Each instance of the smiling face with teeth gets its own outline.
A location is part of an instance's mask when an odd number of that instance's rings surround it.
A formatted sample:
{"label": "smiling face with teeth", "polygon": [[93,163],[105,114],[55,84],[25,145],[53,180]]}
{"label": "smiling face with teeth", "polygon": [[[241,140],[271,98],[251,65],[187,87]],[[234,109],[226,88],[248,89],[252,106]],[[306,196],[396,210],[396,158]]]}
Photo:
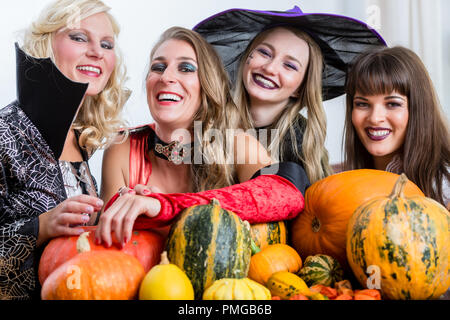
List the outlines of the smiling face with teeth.
{"label": "smiling face with teeth", "polygon": [[267,105],[282,108],[288,103],[290,97],[295,97],[305,76],[309,61],[309,47],[306,41],[300,38],[291,31],[287,29],[279,27],[272,30],[254,44],[254,48],[250,55],[243,69],[243,82],[246,90],[250,98],[250,104],[252,108],[258,105]]}
{"label": "smiling face with teeth", "polygon": [[405,140],[409,118],[408,103],[408,98],[396,92],[371,96],[363,95],[356,91],[353,101],[352,122],[354,127],[360,140],[369,153],[373,156],[377,167],[383,170],[393,157],[402,147]]}
{"label": "smiling face with teeth", "polygon": [[192,46],[186,41],[174,39],[169,39],[161,44],[154,52],[146,82],[147,98],[151,114],[158,127],[165,126],[170,130],[179,129],[186,129],[191,127],[194,117],[201,104],[201,87],[198,72],[197,56]]}
{"label": "smiling face with teeth", "polygon": [[81,20],[79,25],[76,29],[62,28],[53,35],[52,48],[56,64],[59,70],[68,78],[76,82],[85,83],[90,83],[85,95],[94,96],[100,93],[105,87],[115,67],[116,59],[114,48],[114,33],[112,24],[108,17],[105,13],[98,13]]}

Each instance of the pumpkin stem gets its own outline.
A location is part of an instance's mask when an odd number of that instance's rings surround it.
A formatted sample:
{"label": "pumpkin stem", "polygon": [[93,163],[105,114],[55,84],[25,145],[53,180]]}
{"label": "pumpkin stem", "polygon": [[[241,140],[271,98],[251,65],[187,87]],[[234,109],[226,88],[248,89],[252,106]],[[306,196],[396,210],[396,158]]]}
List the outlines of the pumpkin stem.
{"label": "pumpkin stem", "polygon": [[215,198],[213,198],[210,203],[211,205],[220,206],[220,204],[219,200],[218,200]]}
{"label": "pumpkin stem", "polygon": [[170,264],[170,263],[168,259],[167,252],[165,251],[163,252],[162,252],[161,256],[161,260],[160,265],[166,265]]}
{"label": "pumpkin stem", "polygon": [[91,251],[91,250],[88,238],[90,233],[91,232],[85,232],[81,234],[77,240],[76,244],[77,252],[80,253],[87,252]]}
{"label": "pumpkin stem", "polygon": [[320,220],[316,217],[313,218],[315,219],[313,219],[311,224],[313,232],[315,233],[319,232],[320,228],[321,228],[321,224]]}
{"label": "pumpkin stem", "polygon": [[404,189],[408,180],[406,174],[402,173],[398,179],[394,187],[392,192],[389,197],[391,200],[395,198],[404,197],[403,192]]}
{"label": "pumpkin stem", "polygon": [[256,244],[252,238],[251,241],[251,247],[252,255],[256,255],[255,254],[260,252],[261,250]]}

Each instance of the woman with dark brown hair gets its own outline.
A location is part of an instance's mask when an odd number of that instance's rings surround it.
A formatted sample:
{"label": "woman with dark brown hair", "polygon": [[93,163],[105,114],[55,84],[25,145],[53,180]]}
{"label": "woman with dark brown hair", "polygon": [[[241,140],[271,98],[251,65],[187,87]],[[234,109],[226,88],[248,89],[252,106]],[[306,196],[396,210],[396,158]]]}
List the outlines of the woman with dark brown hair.
{"label": "woman with dark brown hair", "polygon": [[449,184],[449,170],[450,155],[448,126],[433,85],[425,66],[415,52],[403,47],[393,47],[367,52],[356,58],[348,74],[346,87],[347,99],[345,131],[345,169],[370,168],[398,173],[404,172],[410,180],[419,186],[426,196],[434,199],[448,208],[450,195]]}

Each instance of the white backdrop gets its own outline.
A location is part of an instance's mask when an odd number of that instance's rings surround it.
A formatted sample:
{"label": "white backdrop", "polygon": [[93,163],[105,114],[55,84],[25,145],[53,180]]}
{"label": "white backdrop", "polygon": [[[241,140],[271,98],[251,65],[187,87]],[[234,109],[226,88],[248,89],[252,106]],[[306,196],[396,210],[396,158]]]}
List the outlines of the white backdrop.
{"label": "white backdrop", "polygon": [[[387,15],[392,8],[379,3],[380,17],[392,17],[396,23],[390,26],[386,20],[379,20],[370,8],[374,0],[300,0],[296,1],[290,0],[193,0],[189,1],[177,0],[154,1],[142,0],[103,0],[112,8],[111,13],[116,17],[122,29],[118,44],[124,53],[129,79],[127,85],[133,92],[126,106],[125,117],[131,126],[152,122],[146,103],[144,88],[144,75],[148,62],[148,54],[161,33],[169,27],[176,25],[191,28],[202,20],[218,12],[232,8],[242,8],[264,10],[287,10],[297,5],[305,12],[324,12],[351,16],[371,24],[380,22],[382,35],[386,34],[390,44],[402,44],[409,47],[410,42],[402,41],[405,33],[393,32],[400,27],[411,28],[410,17],[405,10],[396,10],[395,15]],[[37,16],[41,9],[52,0],[18,0],[14,1],[0,1],[0,42],[1,46],[0,61],[2,68],[0,75],[0,108],[13,101],[16,96],[14,42],[20,40],[20,31],[28,26]],[[328,120],[328,132],[326,145],[330,153],[331,163],[341,162],[342,131],[344,119],[344,96],[325,103]],[[449,113],[448,104],[450,97],[449,87],[450,79],[449,53],[450,41],[450,26],[442,23],[438,26],[440,32],[436,33],[436,26],[428,38],[441,41],[440,51],[443,71],[435,81],[440,93],[447,117]],[[91,170],[100,184],[102,151],[98,151],[90,160]],[[434,12],[440,17],[445,12],[450,12],[450,0],[427,0],[425,2],[440,2],[440,12]],[[389,0],[389,3],[395,2],[399,5],[406,2],[424,0]]]}

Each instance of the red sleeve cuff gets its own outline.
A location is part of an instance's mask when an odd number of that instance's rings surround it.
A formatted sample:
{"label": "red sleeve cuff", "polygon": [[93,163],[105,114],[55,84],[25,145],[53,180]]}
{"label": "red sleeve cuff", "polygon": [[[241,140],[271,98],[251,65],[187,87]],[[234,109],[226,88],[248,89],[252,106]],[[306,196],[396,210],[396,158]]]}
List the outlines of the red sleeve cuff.
{"label": "red sleeve cuff", "polygon": [[139,217],[136,222],[139,226],[152,224],[165,225],[169,223],[182,211],[190,206],[207,204],[214,198],[218,200],[223,208],[234,212],[242,219],[248,221],[250,224],[293,219],[304,209],[304,199],[302,193],[288,180],[276,175],[264,175],[243,183],[234,185],[220,189],[212,190],[196,193],[174,194],[153,194],[149,196],[159,200],[161,204],[161,210],[158,216],[154,218],[150,218],[143,216]]}

